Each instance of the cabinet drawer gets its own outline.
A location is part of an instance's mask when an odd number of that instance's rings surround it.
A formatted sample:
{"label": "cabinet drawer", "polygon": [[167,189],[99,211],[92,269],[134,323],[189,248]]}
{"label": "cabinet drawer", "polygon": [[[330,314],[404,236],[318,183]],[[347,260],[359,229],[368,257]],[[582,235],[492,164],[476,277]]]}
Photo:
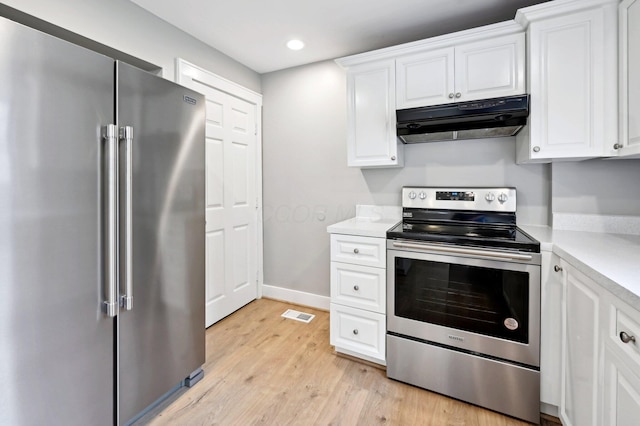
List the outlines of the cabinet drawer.
{"label": "cabinet drawer", "polygon": [[385,315],[368,311],[361,310],[331,303],[330,308],[330,343],[335,346],[338,351],[341,349],[350,354],[355,356],[362,355],[370,360],[385,363],[385,342],[386,326]]}
{"label": "cabinet drawer", "polygon": [[[613,309],[615,313],[615,334],[610,336],[618,347],[624,351],[637,366],[637,368],[640,368],[640,325],[637,320],[628,315],[619,306],[613,305]],[[623,338],[627,338],[627,343],[623,342]],[[622,332],[627,335],[621,337]],[[635,341],[629,339],[634,338]]]}
{"label": "cabinet drawer", "polygon": [[385,314],[386,284],[385,269],[335,262],[331,262],[331,301],[340,304]]}
{"label": "cabinet drawer", "polygon": [[332,261],[384,268],[386,260],[386,239],[382,238],[365,237],[349,235],[335,234],[331,234],[331,259]]}

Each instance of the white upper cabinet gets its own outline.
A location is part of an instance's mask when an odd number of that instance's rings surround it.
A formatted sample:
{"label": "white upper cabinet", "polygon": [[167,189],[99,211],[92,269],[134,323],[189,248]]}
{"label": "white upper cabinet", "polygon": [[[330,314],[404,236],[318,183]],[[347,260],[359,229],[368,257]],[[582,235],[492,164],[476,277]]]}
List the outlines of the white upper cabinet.
{"label": "white upper cabinet", "polygon": [[399,57],[396,61],[396,99],[397,109],[409,108],[522,94],[525,93],[525,33],[520,33],[492,38],[476,42],[457,44],[453,47],[425,51]]}
{"label": "white upper cabinet", "polygon": [[456,88],[455,98],[459,101],[465,101],[524,94],[525,90],[525,33],[521,33],[456,46],[455,52]]}
{"label": "white upper cabinet", "polygon": [[518,162],[539,161],[551,161],[555,159],[579,159],[615,155],[614,146],[618,142],[617,103],[617,0],[558,0],[519,10],[516,19],[528,28],[528,83],[530,96],[530,113],[529,124],[518,136]]}
{"label": "white upper cabinet", "polygon": [[335,61],[346,70],[347,82],[347,138],[348,166],[365,168],[376,167],[403,167],[403,144],[396,136],[396,110],[405,108],[511,95],[524,93],[525,82],[524,73],[524,36],[520,25],[512,21],[491,25],[343,58]]}
{"label": "white upper cabinet", "polygon": [[454,48],[445,48],[403,56],[396,60],[396,99],[397,109],[443,104],[451,101],[454,96],[455,87],[454,80],[455,76],[454,69]]}
{"label": "white upper cabinet", "polygon": [[395,98],[395,64],[393,59],[352,66],[347,70],[347,124],[348,128],[347,143],[347,150],[348,166],[355,167],[389,167],[402,166],[402,146],[396,135]]}
{"label": "white upper cabinet", "polygon": [[640,157],[640,0],[623,0],[619,7],[619,28],[620,106],[620,137],[618,153],[619,157]]}

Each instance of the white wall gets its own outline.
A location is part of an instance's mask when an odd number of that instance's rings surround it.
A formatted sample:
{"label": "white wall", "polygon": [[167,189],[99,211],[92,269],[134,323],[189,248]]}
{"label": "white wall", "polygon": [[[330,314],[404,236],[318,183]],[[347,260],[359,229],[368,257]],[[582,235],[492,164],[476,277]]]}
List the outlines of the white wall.
{"label": "white wall", "polygon": [[515,140],[510,138],[411,145],[405,147],[405,168],[364,170],[346,167],[346,78],[343,70],[332,61],[328,61],[263,75],[262,85],[264,100],[263,140],[264,251],[264,284],[325,296],[329,296],[329,236],[326,232],[326,226],[355,215],[355,204],[400,205],[400,190],[403,185],[421,185],[514,186],[518,188],[518,219],[519,223],[548,224],[550,197],[550,166],[537,164],[522,166],[515,165]]}
{"label": "white wall", "polygon": [[612,215],[625,215],[640,216],[640,160],[605,160],[600,159],[580,162],[564,162],[554,163],[552,167],[552,209],[554,213],[570,213]]}
{"label": "white wall", "polygon": [[151,14],[128,0],[3,0],[4,4],[23,12],[143,60],[163,68],[162,76],[175,81],[175,58],[180,57],[186,60],[259,93],[261,90],[259,74]]}

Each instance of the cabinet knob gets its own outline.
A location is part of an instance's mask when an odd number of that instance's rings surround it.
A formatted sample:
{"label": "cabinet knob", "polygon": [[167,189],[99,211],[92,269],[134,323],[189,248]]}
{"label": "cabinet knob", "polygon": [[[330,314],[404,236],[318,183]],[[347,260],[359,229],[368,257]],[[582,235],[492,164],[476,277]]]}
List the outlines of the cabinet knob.
{"label": "cabinet knob", "polygon": [[358,285],[354,285],[353,289],[356,291],[359,291],[359,286]]}
{"label": "cabinet knob", "polygon": [[358,329],[354,329],[353,332],[354,335],[358,335],[359,332]]}
{"label": "cabinet knob", "polygon": [[613,149],[616,150],[617,150],[623,147],[623,145],[621,144],[617,143],[613,145]]}
{"label": "cabinet knob", "polygon": [[534,153],[535,151],[536,153],[540,151],[540,147],[538,146],[534,146],[533,149]]}
{"label": "cabinet knob", "polygon": [[623,343],[636,342],[636,340],[635,336],[627,334],[626,332],[622,331],[619,335],[620,339]]}
{"label": "cabinet knob", "polygon": [[554,265],[554,270],[555,272],[559,272],[563,271],[563,268],[562,267],[558,265]]}
{"label": "cabinet knob", "polygon": [[356,254],[360,253],[359,252],[359,249],[358,248],[354,248],[353,252]]}
{"label": "cabinet knob", "polygon": [[396,156],[391,156],[391,160],[394,161],[396,160]]}
{"label": "cabinet knob", "polygon": [[451,93],[447,96],[451,99],[455,98],[454,97],[454,93]]}
{"label": "cabinet knob", "polygon": [[459,98],[461,97],[461,93],[459,92],[458,91],[455,95],[455,98]]}

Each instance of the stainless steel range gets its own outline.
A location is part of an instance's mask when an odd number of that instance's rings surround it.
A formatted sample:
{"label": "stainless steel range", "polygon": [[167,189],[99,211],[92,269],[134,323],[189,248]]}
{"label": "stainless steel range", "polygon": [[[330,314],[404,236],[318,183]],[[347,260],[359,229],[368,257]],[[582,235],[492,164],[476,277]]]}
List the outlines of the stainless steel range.
{"label": "stainless steel range", "polygon": [[387,376],[392,378],[535,423],[539,423],[540,385],[540,250],[539,243],[516,226],[516,188],[469,188],[405,187],[402,192],[403,222],[387,232]]}

